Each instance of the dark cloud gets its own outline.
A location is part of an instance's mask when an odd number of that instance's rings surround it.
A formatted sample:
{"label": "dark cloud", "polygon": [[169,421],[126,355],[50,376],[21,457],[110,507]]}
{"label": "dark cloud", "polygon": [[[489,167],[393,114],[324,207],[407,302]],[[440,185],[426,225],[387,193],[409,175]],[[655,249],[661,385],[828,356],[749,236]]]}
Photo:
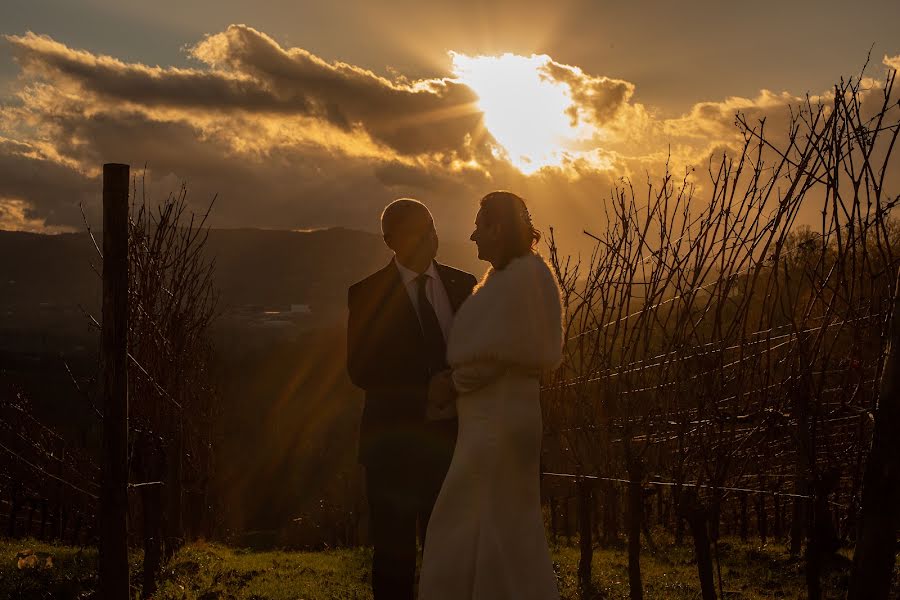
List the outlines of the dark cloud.
{"label": "dark cloud", "polygon": [[373,212],[391,199],[389,193],[373,174],[373,164],[370,160],[336,156],[306,147],[283,147],[271,149],[263,160],[234,153],[226,136],[203,136],[188,122],[158,122],[138,113],[97,116],[91,119],[61,119],[56,123],[63,138],[85,140],[90,143],[61,147],[68,155],[86,163],[98,165],[112,157],[135,166],[148,165],[154,193],[165,194],[183,181],[187,183],[191,200],[197,210],[209,203],[213,196],[218,196],[214,224],[220,226],[250,225],[271,228],[296,228],[342,225],[364,228],[367,205]]}
{"label": "dark cloud", "polygon": [[0,138],[0,205],[6,205],[3,221],[8,226],[14,225],[13,219],[17,214],[19,219],[36,222],[50,228],[76,226],[82,219],[79,204],[83,203],[89,207],[94,205],[97,193],[96,180],[66,165],[43,156],[38,149],[28,144]]}
{"label": "dark cloud", "polygon": [[298,48],[284,49],[269,36],[243,25],[232,25],[224,32],[209,36],[192,50],[193,56],[212,66],[225,69],[229,72],[248,76],[262,83],[276,98],[291,98],[299,96],[309,100],[319,116],[340,127],[361,126],[375,138],[404,154],[432,152],[462,151],[467,137],[482,137],[481,116],[475,105],[477,98],[468,87],[445,79],[395,83],[359,67],[338,62],[331,64],[305,50]]}
{"label": "dark cloud", "polygon": [[148,106],[164,106],[224,110],[253,108],[277,112],[309,112],[311,103],[306,97],[278,98],[251,80],[208,71],[153,67],[137,64],[129,64],[110,57],[98,56],[72,49],[47,37],[29,33],[22,36],[6,36],[16,59],[26,73],[78,88],[112,102],[123,101]]}
{"label": "dark cloud", "polygon": [[[457,190],[464,186],[465,173],[458,180],[443,172],[441,164],[416,168],[394,164],[408,176],[389,183],[384,163],[367,157],[350,157],[303,145],[270,148],[263,158],[233,152],[227,131],[205,136],[197,126],[185,121],[159,122],[140,112],[98,114],[86,119],[78,110],[53,117],[53,130],[57,150],[65,159],[95,168],[109,161],[129,163],[137,176],[147,164],[150,198],[158,200],[185,181],[189,191],[189,200],[195,210],[202,210],[217,196],[212,225],[224,227],[247,226],[285,229],[338,226],[366,229],[377,228],[377,219],[383,206],[398,196],[409,195],[432,201],[455,185]],[[3,153],[0,157],[0,196],[28,198],[33,207],[28,218],[47,218],[49,223],[79,228],[82,221],[73,190],[94,190],[94,195],[81,195],[95,221],[99,211],[98,181],[50,161],[38,161]],[[5,177],[4,165],[19,178]]]}
{"label": "dark cloud", "polygon": [[471,89],[449,80],[431,80],[412,83],[394,83],[365,70],[341,63],[330,64],[302,49],[283,49],[270,37],[244,25],[232,25],[224,32],[209,36],[191,50],[192,55],[213,68],[205,70],[150,67],[74,50],[47,37],[31,34],[7,37],[22,68],[31,75],[65,83],[109,103],[125,102],[150,108],[198,109],[211,112],[243,111],[312,117],[344,130],[358,128],[400,154],[439,152],[470,153],[470,139],[482,139],[485,135]]}

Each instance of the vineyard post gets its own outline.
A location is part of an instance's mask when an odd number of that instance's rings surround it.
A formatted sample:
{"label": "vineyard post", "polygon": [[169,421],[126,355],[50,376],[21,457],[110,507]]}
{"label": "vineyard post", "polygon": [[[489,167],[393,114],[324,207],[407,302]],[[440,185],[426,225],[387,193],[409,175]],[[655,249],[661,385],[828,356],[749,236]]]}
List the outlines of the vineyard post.
{"label": "vineyard post", "polygon": [[103,399],[102,477],[99,514],[100,552],[99,560],[100,598],[129,598],[129,575],[127,549],[127,442],[128,398],[127,375],[128,287],[128,202],[129,166],[122,164],[104,164],[103,169],[103,278],[101,344],[101,368]]}
{"label": "vineyard post", "polygon": [[581,598],[588,599],[591,595],[592,586],[591,579],[591,567],[593,556],[592,524],[591,520],[593,499],[592,482],[584,477],[577,480],[578,504],[578,513],[580,556],[578,570]]}
{"label": "vineyard post", "polygon": [[884,369],[874,422],[873,438],[863,481],[861,515],[850,588],[848,596],[849,600],[886,600],[890,594],[891,581],[896,559],[897,526],[900,521],[900,450],[895,438],[900,418],[900,312],[900,272],[898,272],[893,299],[894,304],[889,329],[889,339],[884,358]]}

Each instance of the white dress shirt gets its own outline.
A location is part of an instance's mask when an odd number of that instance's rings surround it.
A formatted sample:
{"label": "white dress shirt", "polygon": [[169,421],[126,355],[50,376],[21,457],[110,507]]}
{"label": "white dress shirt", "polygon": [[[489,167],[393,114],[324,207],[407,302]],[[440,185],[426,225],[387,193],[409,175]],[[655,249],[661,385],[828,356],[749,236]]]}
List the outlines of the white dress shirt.
{"label": "white dress shirt", "polygon": [[[428,276],[425,288],[427,298],[432,305],[440,325],[445,342],[447,340],[453,320],[453,313],[452,306],[443,283],[433,261],[424,274]],[[416,312],[419,314],[418,299],[418,285],[415,279],[420,275],[412,270],[405,267],[398,262],[395,257],[394,262],[400,274]]]}

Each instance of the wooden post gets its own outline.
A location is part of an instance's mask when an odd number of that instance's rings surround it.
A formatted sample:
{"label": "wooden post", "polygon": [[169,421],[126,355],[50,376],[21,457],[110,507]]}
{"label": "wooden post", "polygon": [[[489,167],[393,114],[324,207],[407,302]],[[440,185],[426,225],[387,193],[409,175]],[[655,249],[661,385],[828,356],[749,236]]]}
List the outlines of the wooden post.
{"label": "wooden post", "polygon": [[557,503],[555,497],[551,496],[549,500],[550,516],[550,522],[552,539],[554,544],[557,543],[557,538],[558,534],[557,527]]}
{"label": "wooden post", "polygon": [[29,510],[26,529],[25,530],[25,536],[28,537],[32,535],[32,528],[33,520],[37,505],[35,498],[31,497],[29,500]]}
{"label": "wooden post", "polygon": [[675,521],[674,541],[675,545],[679,547],[683,545],[684,541],[684,519],[681,514],[683,512],[681,506],[682,485],[680,482],[672,487],[672,502]]}
{"label": "wooden post", "polygon": [[900,421],[900,324],[900,274],[898,274],[889,334],[889,340],[883,362],[883,371],[877,409],[875,413],[873,439],[863,478],[862,504],[848,600],[881,600],[889,597],[895,562],[898,524],[900,524],[900,446],[897,442],[896,437]]}
{"label": "wooden post", "polygon": [[80,545],[80,535],[82,523],[82,516],[79,512],[75,518],[72,534],[70,540],[70,545]]}
{"label": "wooden post", "polygon": [[586,599],[590,598],[592,589],[591,576],[591,566],[593,555],[592,527],[591,523],[593,499],[592,482],[586,479],[579,479],[577,483],[579,507],[578,511],[580,556],[578,570],[581,598]]}
{"label": "wooden post", "polygon": [[144,537],[143,584],[142,598],[150,598],[157,590],[157,582],[161,568],[162,560],[162,516],[161,512],[163,491],[160,485],[148,485],[141,488]]}
{"label": "wooden post", "polygon": [[[642,502],[641,525],[641,530],[648,547],[651,553],[656,554],[658,550],[653,539],[650,527],[652,501],[650,502]],[[648,490],[642,490],[642,493],[645,500],[653,492],[652,489]]]}
{"label": "wooden post", "polygon": [[632,458],[627,470],[629,478],[627,493],[627,521],[628,553],[628,567],[630,600],[643,600],[642,581],[640,566],[640,550],[641,518],[643,498],[642,482],[643,478],[643,465],[637,460]]}
{"label": "wooden post", "polygon": [[65,534],[68,524],[68,520],[70,516],[67,506],[64,504],[60,506],[59,530],[59,534],[58,538],[61,542],[65,540]]}
{"label": "wooden post", "polygon": [[840,471],[834,467],[827,470],[813,482],[813,488],[815,499],[812,504],[812,524],[809,530],[805,556],[806,562],[805,568],[808,600],[820,600],[822,596],[821,579],[826,563],[840,547],[840,543],[832,521],[829,506],[829,498],[839,483]]}
{"label": "wooden post", "polygon": [[661,489],[657,487],[656,491],[657,505],[657,513],[658,525],[663,528],[666,524],[666,520],[664,508],[664,496]]}
{"label": "wooden post", "polygon": [[[757,508],[757,519],[759,536],[762,546],[766,545],[768,536],[767,510],[766,503],[766,495],[763,493],[758,495]],[[766,490],[765,480],[761,474],[759,477],[759,486],[760,490]]]}
{"label": "wooden post", "polygon": [[11,497],[7,536],[11,538],[15,537],[16,516],[19,508],[20,486],[14,483],[11,487],[10,490]]}
{"label": "wooden post", "polygon": [[48,515],[48,511],[47,500],[43,497],[41,500],[41,523],[39,535],[39,539],[45,540],[45,532],[47,523]]}
{"label": "wooden post", "polygon": [[[59,506],[53,506],[51,503],[50,510],[48,520],[48,540],[53,540],[56,536],[58,528],[59,520]],[[48,501],[49,504],[52,501]]]}
{"label": "wooden post", "polygon": [[710,549],[710,540],[708,532],[709,513],[694,489],[687,489],[682,492],[680,507],[682,511],[682,515],[686,520],[690,528],[694,541],[695,553],[701,587],[701,597],[705,600],[716,600],[713,564]]}
{"label": "wooden post", "polygon": [[720,538],[721,516],[721,505],[722,501],[720,496],[722,492],[716,487],[710,499],[708,511],[708,529],[711,542],[717,542]]}
{"label": "wooden post", "polygon": [[100,536],[99,563],[100,597],[110,599],[125,599],[129,597],[129,577],[127,547],[127,432],[128,408],[127,385],[128,279],[128,206],[129,166],[121,164],[105,164],[103,168],[103,286],[101,344],[101,368],[103,405],[102,478],[98,527]]}
{"label": "wooden post", "polygon": [[781,540],[783,532],[783,505],[781,497],[777,494],[773,496],[774,512],[773,535],[776,540]]}
{"label": "wooden post", "polygon": [[[183,509],[183,455],[184,417],[183,412],[179,408],[176,420],[176,427],[170,450],[166,454],[165,460],[167,480],[164,490],[167,500],[165,500],[166,511],[164,527],[166,532],[164,544],[165,560],[170,559],[183,544],[184,536]],[[184,398],[178,397],[179,402],[183,402]]]}
{"label": "wooden post", "polygon": [[[56,485],[56,496],[57,510],[59,514],[57,526],[58,527],[57,538],[61,541],[65,539],[65,529],[67,520],[67,516],[65,490],[60,480]],[[61,479],[66,476],[63,470],[65,463],[65,447],[58,444],[54,444],[60,446],[58,454],[59,457],[55,464],[57,475]]]}
{"label": "wooden post", "polygon": [[[794,493],[800,496],[808,496],[810,480],[814,476],[815,468],[815,461],[813,447],[814,437],[812,433],[812,421],[810,413],[810,394],[801,377],[801,386],[793,392],[794,399],[793,404],[797,422],[797,439],[798,443],[795,470]],[[803,541],[808,534],[807,527],[810,520],[809,506],[806,498],[796,497],[794,501],[791,528],[790,553],[795,557],[800,556]]]}
{"label": "wooden post", "polygon": [[611,546],[617,544],[618,538],[619,509],[617,488],[613,482],[605,482],[603,487],[604,493],[604,545]]}
{"label": "wooden post", "polygon": [[748,519],[748,494],[745,492],[741,492],[739,497],[740,499],[740,536],[742,541],[746,542],[749,534]]}

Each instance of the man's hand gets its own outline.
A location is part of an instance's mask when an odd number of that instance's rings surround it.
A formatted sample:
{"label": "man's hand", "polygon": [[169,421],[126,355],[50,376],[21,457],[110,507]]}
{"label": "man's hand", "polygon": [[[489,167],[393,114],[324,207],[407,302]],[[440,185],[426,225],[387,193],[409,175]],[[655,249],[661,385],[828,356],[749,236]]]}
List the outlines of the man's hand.
{"label": "man's hand", "polygon": [[452,418],[456,416],[455,401],[457,394],[452,381],[452,371],[446,370],[434,375],[429,383],[426,416],[427,420],[438,420]]}

